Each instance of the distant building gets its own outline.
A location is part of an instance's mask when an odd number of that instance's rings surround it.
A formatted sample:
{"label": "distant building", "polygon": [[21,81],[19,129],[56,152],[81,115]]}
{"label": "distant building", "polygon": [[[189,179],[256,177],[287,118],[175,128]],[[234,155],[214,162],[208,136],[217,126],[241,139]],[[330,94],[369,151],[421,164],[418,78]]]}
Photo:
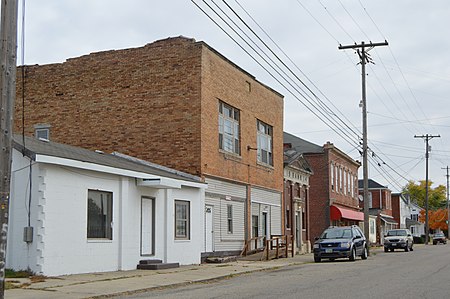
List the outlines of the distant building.
{"label": "distant building", "polygon": [[284,143],[285,149],[291,148],[302,154],[315,174],[310,177],[309,204],[309,212],[310,238],[314,239],[320,235],[324,229],[331,225],[336,225],[341,226],[354,224],[359,225],[364,219],[364,214],[360,211],[357,186],[359,162],[354,160],[329,142],[322,146],[319,146],[291,134],[284,132]]}
{"label": "distant building", "polygon": [[423,209],[419,207],[416,203],[412,202],[408,194],[396,193],[392,193],[393,212],[393,216],[395,220],[399,223],[400,228],[405,228],[409,229],[414,236],[419,237],[425,234],[424,222],[422,224],[419,220],[420,213]]}
{"label": "distant building", "polygon": [[310,252],[311,244],[309,229],[310,228],[309,209],[309,183],[310,177],[313,173],[312,169],[302,154],[293,149],[287,148],[284,152],[284,207],[285,221],[284,226],[285,234],[293,237],[296,252],[303,253]]}
{"label": "distant building", "polygon": [[[398,228],[399,226],[398,222],[394,219],[393,214],[393,209],[391,191],[387,186],[384,186],[373,180],[369,179],[368,181],[369,185],[368,187],[369,191],[369,199],[368,197],[369,211],[370,215],[377,217],[376,229],[377,233],[376,243],[383,244],[384,235],[387,230]],[[359,189],[359,193],[362,198],[363,196],[363,180],[358,180]],[[361,202],[362,207],[364,207],[364,201]]]}

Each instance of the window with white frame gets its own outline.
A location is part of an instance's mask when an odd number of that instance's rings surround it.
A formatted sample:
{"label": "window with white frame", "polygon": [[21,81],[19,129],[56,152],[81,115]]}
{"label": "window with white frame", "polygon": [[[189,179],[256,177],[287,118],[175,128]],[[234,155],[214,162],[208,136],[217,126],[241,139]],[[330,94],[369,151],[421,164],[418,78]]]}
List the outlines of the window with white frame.
{"label": "window with white frame", "polygon": [[339,192],[339,174],[338,169],[339,169],[337,165],[334,166],[335,170],[335,183],[336,189],[335,187],[336,192]]}
{"label": "window with white frame", "polygon": [[239,110],[220,101],[219,102],[219,148],[227,152],[234,153],[240,155],[240,136],[239,132],[240,128],[239,121],[240,123],[240,115]]}
{"label": "window with white frame", "polygon": [[331,183],[331,189],[333,192],[335,188],[334,175],[334,165],[335,164],[331,163],[330,168],[330,173],[331,179],[330,177]]}
{"label": "window with white frame", "polygon": [[227,229],[228,233],[232,234],[233,232],[233,206],[230,204],[228,204],[227,207]]}
{"label": "window with white frame", "polygon": [[273,127],[259,120],[257,122],[257,149],[258,161],[273,166],[272,141],[273,135]]}
{"label": "window with white frame", "polygon": [[88,190],[87,214],[87,239],[107,239],[112,240],[112,210],[113,201],[111,192],[100,191],[96,190]]}
{"label": "window with white frame", "polygon": [[339,167],[339,187],[341,194],[343,191],[343,178],[342,169],[343,168]]}
{"label": "window with white frame", "polygon": [[344,170],[344,175],[343,173],[344,177],[344,193],[346,196],[347,192],[347,174],[348,174],[346,170]]}
{"label": "window with white frame", "polygon": [[186,240],[190,239],[190,203],[187,201],[176,200],[175,203],[175,239],[180,240]]}
{"label": "window with white frame", "polygon": [[351,174],[350,177],[350,188],[351,196],[353,199],[354,195],[354,189],[353,185],[354,181],[353,174]]}
{"label": "window with white frame", "polygon": [[50,125],[46,124],[39,124],[34,126],[35,132],[35,138],[38,139],[50,140]]}

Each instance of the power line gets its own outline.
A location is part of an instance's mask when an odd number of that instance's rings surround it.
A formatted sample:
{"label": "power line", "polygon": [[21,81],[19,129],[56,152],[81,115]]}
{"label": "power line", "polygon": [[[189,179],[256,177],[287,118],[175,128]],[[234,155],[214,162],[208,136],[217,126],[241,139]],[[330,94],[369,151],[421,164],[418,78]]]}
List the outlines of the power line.
{"label": "power line", "polygon": [[[242,40],[272,69],[288,84],[283,83],[279,78],[271,72],[265,67],[252,55],[226,30],[210,15],[194,1],[190,0],[206,15],[225,33],[242,49],[256,62],[273,78],[308,109],[311,112],[345,140],[353,146],[357,145],[356,140],[352,144],[347,138],[353,139],[347,132],[335,127],[331,126],[329,123],[336,125],[336,121],[333,119],[331,119],[309,99],[307,95],[301,93],[291,82],[292,79],[287,78],[284,76],[272,65],[253,47],[249,44],[247,40],[240,35],[220,14],[208,4],[204,1],[205,5],[217,16]],[[298,95],[305,99],[311,106],[311,107],[301,100]],[[295,91],[291,90],[288,86],[292,87]],[[315,110],[315,111],[311,109],[312,106]],[[345,138],[340,134],[344,134]],[[324,117],[326,120],[325,122]]]}

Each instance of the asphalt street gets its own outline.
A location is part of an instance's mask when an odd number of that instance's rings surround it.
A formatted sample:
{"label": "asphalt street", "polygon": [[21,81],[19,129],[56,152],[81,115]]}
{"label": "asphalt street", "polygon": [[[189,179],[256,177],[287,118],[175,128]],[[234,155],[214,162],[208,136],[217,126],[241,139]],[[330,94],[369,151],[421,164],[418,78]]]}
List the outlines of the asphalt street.
{"label": "asphalt street", "polygon": [[416,246],[413,252],[398,251],[385,253],[377,251],[365,261],[358,258],[356,262],[350,262],[346,260],[337,260],[333,262],[312,263],[290,266],[268,271],[252,273],[213,282],[201,283],[183,287],[155,290],[145,293],[119,297],[123,298],[256,298],[419,298],[450,298],[450,285],[448,281],[450,274],[450,245],[426,246]]}

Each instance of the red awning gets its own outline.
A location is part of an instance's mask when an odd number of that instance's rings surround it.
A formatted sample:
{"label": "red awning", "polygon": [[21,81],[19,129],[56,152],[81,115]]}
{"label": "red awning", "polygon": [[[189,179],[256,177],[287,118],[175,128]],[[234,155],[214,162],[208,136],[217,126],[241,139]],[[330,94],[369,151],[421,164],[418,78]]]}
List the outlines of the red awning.
{"label": "red awning", "polygon": [[357,211],[352,210],[341,207],[336,206],[331,204],[330,209],[330,219],[333,220],[341,220],[341,218],[347,219],[360,221],[364,221],[364,213]]}

